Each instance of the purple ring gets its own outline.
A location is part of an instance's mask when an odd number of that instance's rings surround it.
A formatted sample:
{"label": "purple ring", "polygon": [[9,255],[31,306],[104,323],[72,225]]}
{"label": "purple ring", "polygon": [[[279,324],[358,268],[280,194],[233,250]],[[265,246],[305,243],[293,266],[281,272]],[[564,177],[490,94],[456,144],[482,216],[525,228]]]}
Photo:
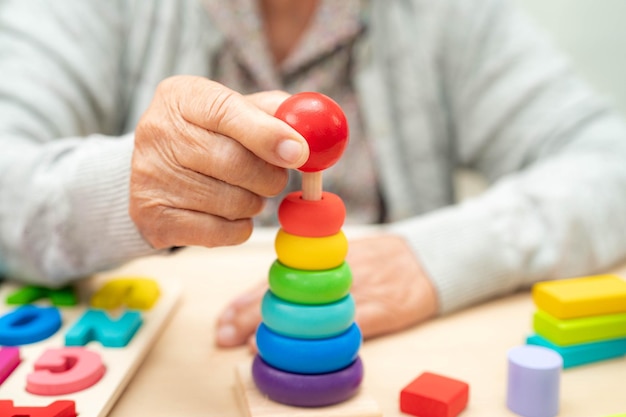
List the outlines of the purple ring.
{"label": "purple ring", "polygon": [[330,405],[346,401],[357,393],[363,378],[363,364],[359,357],[350,365],[338,371],[322,374],[301,374],[285,372],[270,366],[257,355],[252,363],[252,373],[253,379],[259,391],[266,395],[272,400],[284,404],[300,407],[318,407]]}

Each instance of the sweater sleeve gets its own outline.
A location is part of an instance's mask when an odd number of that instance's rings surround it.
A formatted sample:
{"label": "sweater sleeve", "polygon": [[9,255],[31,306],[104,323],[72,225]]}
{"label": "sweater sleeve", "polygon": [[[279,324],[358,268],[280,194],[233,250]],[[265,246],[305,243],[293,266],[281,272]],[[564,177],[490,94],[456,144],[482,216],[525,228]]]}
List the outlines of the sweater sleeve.
{"label": "sweater sleeve", "polygon": [[128,187],[133,141],[133,133],[121,134],[124,121],[119,83],[120,59],[124,33],[123,24],[116,1],[70,0],[59,3],[50,1],[22,0],[4,3],[0,9],[0,269],[9,276],[28,282],[57,285],[118,264],[134,257],[151,253],[153,249],[140,236],[128,214]]}
{"label": "sweater sleeve", "polygon": [[572,70],[570,65],[530,21],[505,1],[483,0],[474,2],[454,1],[447,18],[442,54],[442,75],[451,123],[455,132],[455,158],[460,165],[478,170],[490,183],[489,189],[479,196],[463,203],[394,225],[392,229],[406,237],[423,263],[438,292],[441,312],[446,313],[524,288],[539,280],[554,279],[596,273],[626,258],[626,128],[620,117],[610,110]]}

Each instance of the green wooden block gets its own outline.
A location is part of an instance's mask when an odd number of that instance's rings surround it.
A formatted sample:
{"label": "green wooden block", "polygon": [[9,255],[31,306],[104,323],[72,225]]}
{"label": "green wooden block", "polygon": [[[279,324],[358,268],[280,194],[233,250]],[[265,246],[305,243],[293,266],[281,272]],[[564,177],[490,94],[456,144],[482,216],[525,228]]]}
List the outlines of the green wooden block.
{"label": "green wooden block", "polygon": [[609,339],[622,338],[626,337],[626,313],[605,315],[562,320],[556,318],[541,310],[537,310],[534,315],[533,320],[533,328],[536,333],[559,346],[566,346]]}

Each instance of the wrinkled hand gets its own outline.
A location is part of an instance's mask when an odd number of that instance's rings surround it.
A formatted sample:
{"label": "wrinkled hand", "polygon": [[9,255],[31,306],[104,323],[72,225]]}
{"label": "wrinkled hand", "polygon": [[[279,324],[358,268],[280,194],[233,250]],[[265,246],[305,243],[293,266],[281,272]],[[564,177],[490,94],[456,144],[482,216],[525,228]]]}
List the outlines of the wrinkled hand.
{"label": "wrinkled hand", "polygon": [[[353,283],[351,291],[356,303],[356,319],[365,339],[392,333],[405,329],[434,316],[438,308],[435,291],[417,259],[403,238],[390,235],[384,235],[351,241],[347,258],[353,274]],[[218,320],[216,339],[218,346],[226,347],[242,345],[247,342],[253,344],[253,335],[261,319],[260,312],[260,301],[267,288],[267,279],[229,304]]]}
{"label": "wrinkled hand", "polygon": [[135,131],[135,145],[131,168],[129,213],[144,238],[157,249],[175,246],[200,245],[209,247],[236,244],[246,241],[252,231],[252,218],[263,209],[265,198],[279,193],[287,183],[288,175],[286,168],[298,168],[308,159],[308,147],[305,140],[288,125],[272,116],[280,104],[289,95],[281,92],[269,92],[243,96],[219,84],[204,78],[188,76],[176,76],[163,81],[157,88],[152,103],[142,117]]}

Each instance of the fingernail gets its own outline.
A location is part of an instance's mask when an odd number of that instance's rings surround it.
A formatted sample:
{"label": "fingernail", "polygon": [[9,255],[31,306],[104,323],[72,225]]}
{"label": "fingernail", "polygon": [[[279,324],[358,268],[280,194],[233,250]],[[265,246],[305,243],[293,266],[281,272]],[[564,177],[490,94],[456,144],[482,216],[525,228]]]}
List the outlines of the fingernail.
{"label": "fingernail", "polygon": [[224,325],[219,327],[217,334],[217,339],[220,344],[225,345],[229,345],[233,344],[237,342],[237,331],[234,325]]}
{"label": "fingernail", "polygon": [[304,147],[301,143],[291,139],[287,139],[282,141],[277,148],[277,152],[281,159],[290,164],[297,162],[301,157],[304,151]]}

